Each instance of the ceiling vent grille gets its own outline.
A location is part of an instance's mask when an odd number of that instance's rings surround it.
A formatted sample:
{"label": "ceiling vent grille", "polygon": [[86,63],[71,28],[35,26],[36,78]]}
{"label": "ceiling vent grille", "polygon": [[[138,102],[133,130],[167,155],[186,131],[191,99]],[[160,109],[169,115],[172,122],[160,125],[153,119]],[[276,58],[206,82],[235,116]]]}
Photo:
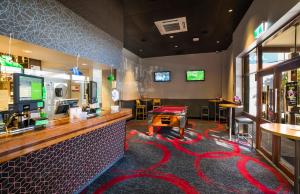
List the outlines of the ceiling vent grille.
{"label": "ceiling vent grille", "polygon": [[183,32],[187,31],[187,28],[186,17],[182,17],[178,18],[172,19],[158,21],[154,22],[156,26],[161,34],[161,35],[168,34]]}

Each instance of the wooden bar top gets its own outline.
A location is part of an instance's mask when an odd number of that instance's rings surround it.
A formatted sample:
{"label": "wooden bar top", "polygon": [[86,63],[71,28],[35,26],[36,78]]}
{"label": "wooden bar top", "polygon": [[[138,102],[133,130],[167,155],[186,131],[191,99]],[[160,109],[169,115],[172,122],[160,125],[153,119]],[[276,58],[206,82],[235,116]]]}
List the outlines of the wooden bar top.
{"label": "wooden bar top", "polygon": [[300,140],[300,126],[298,125],[283,124],[279,123],[265,123],[260,125],[261,129],[262,129],[273,134],[278,136],[282,136],[288,138],[296,140]]}
{"label": "wooden bar top", "polygon": [[242,105],[232,104],[219,104],[220,107],[229,108],[243,108],[243,106]]}
{"label": "wooden bar top", "polygon": [[223,101],[224,100],[216,99],[211,99],[207,101],[210,101],[208,102],[219,103]]}
{"label": "wooden bar top", "polygon": [[61,142],[89,132],[119,121],[133,117],[132,116],[132,109],[122,109],[118,112],[114,113],[110,113],[110,111],[104,111],[97,117],[86,120],[73,120],[66,124],[56,126],[52,126],[42,130],[36,131],[27,132],[22,134],[11,136],[4,137],[0,139],[0,163],[7,161],[26,154]]}

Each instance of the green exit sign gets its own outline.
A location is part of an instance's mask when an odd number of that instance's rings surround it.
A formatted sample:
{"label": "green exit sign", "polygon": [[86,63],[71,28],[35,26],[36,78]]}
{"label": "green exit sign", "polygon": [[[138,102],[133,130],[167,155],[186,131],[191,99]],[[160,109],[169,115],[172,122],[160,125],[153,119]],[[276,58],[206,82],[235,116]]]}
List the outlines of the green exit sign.
{"label": "green exit sign", "polygon": [[268,26],[266,22],[263,22],[255,29],[254,34],[254,38],[257,39],[258,38],[267,30]]}

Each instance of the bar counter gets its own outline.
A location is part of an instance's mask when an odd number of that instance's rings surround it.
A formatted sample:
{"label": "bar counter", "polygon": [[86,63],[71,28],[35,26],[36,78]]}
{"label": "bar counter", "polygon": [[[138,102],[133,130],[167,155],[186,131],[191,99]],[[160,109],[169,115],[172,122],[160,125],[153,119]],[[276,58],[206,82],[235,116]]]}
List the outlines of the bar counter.
{"label": "bar counter", "polygon": [[125,131],[126,127],[126,119],[132,118],[132,110],[128,109],[121,109],[121,111],[116,113],[111,113],[107,111],[102,112],[100,116],[86,120],[73,120],[68,123],[52,126],[42,130],[29,132],[23,134],[12,136],[8,136],[0,139],[0,193],[72,193],[81,191],[84,187],[124,156]]}

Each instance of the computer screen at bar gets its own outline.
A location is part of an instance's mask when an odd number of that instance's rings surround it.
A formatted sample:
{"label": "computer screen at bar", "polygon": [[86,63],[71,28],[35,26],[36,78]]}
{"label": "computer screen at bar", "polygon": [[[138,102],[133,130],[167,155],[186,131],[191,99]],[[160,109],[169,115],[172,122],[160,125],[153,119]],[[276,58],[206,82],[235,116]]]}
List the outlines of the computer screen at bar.
{"label": "computer screen at bar", "polygon": [[14,74],[14,102],[15,104],[29,102],[38,101],[42,101],[43,99],[43,91],[44,79],[41,77],[33,76],[22,74]]}

